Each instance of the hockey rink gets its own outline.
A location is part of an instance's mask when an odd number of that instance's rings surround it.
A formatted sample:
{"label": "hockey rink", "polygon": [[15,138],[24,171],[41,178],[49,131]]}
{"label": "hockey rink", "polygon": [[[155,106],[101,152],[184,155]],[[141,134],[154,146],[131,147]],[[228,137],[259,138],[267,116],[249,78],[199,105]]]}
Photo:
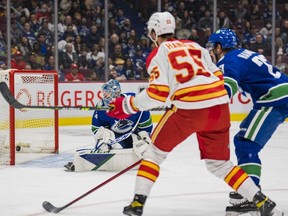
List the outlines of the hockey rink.
{"label": "hockey rink", "polygon": [[[0,216],[36,216],[53,215],[42,208],[42,201],[49,201],[57,208],[65,205],[116,174],[116,172],[99,171],[78,173],[64,171],[63,165],[73,160],[73,153],[77,148],[93,146],[93,138],[90,133],[90,126],[79,126],[71,127],[60,127],[60,155],[42,154],[16,153],[16,166],[0,167]],[[199,152],[196,140],[195,134],[177,147],[168,157],[161,166],[160,175],[147,201],[144,211],[144,216],[224,216],[225,208],[228,204],[230,188],[221,180],[215,177],[207,171],[203,161],[199,160]],[[288,215],[288,122],[284,122],[277,131],[261,153],[262,163],[262,190]],[[132,170],[115,179],[57,214],[59,215],[76,216],[121,216],[123,207],[132,201],[136,170]],[[238,128],[239,122],[233,122],[231,128],[231,142]],[[231,143],[231,158],[235,163],[234,149]]]}

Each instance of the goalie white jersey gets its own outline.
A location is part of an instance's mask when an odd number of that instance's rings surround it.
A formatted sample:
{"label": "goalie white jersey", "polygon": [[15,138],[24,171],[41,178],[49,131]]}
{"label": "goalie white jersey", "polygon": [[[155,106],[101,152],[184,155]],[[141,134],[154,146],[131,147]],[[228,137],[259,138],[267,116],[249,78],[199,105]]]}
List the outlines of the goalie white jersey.
{"label": "goalie white jersey", "polygon": [[161,106],[165,103],[170,103],[181,109],[198,109],[210,107],[221,104],[230,103],[224,85],[223,74],[212,61],[208,51],[195,42],[184,40],[170,40],[162,43],[159,47],[154,49],[147,58],[147,70],[150,75],[149,84],[148,88],[137,95],[134,101],[136,107],[143,111],[154,107]]}

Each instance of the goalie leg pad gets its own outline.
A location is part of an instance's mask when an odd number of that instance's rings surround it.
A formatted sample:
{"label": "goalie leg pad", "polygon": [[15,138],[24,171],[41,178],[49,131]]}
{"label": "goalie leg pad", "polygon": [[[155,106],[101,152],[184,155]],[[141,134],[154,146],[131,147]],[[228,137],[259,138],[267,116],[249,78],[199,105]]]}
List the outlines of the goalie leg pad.
{"label": "goalie leg pad", "polygon": [[[133,149],[121,149],[117,150],[112,150],[108,153],[91,153],[91,150],[85,150],[76,152],[74,156],[74,163],[75,171],[78,172],[102,170],[105,171],[120,171],[128,167],[132,164],[139,160],[139,158],[134,154]],[[134,169],[138,168],[139,167],[135,167]]]}
{"label": "goalie leg pad", "polygon": [[91,154],[91,149],[86,149],[84,150],[76,151],[74,155],[74,160],[73,165],[74,163],[74,170],[77,172],[91,171],[95,166],[87,161],[80,155]]}
{"label": "goalie leg pad", "polygon": [[139,132],[138,133],[138,134],[142,140],[143,140],[148,144],[150,144],[148,145],[152,144],[152,141],[147,131],[141,131]]}
{"label": "goalie leg pad", "polygon": [[[143,155],[146,150],[148,147],[147,141],[146,143],[144,140],[136,140],[138,141],[133,141],[133,149],[138,158],[141,158],[139,159],[143,158]],[[133,135],[136,136],[138,135],[136,135],[132,134],[132,136],[133,138]]]}
{"label": "goalie leg pad", "polygon": [[142,131],[137,134],[133,134],[131,135],[133,142],[133,148],[135,153],[139,158],[143,158],[143,155],[146,150],[148,147],[148,145],[152,144],[152,142],[150,138],[148,133],[146,131]]}
{"label": "goalie leg pad", "polygon": [[[139,160],[139,159],[135,154],[132,148],[128,149],[113,149],[109,152],[112,154],[114,154],[114,156],[109,160],[105,163],[99,168],[96,170],[105,171],[120,171],[128,167]],[[138,169],[139,166],[137,166],[132,169]]]}

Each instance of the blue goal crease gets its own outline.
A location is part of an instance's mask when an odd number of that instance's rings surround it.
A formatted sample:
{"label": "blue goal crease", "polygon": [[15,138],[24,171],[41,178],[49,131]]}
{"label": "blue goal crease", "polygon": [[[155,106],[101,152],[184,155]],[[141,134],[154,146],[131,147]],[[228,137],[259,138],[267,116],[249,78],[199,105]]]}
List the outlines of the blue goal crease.
{"label": "blue goal crease", "polygon": [[31,159],[30,161],[26,161],[22,163],[16,164],[17,167],[32,167],[51,168],[57,168],[62,167],[69,162],[73,161],[74,159],[74,153],[65,153],[61,154],[54,154],[46,156],[36,159]]}

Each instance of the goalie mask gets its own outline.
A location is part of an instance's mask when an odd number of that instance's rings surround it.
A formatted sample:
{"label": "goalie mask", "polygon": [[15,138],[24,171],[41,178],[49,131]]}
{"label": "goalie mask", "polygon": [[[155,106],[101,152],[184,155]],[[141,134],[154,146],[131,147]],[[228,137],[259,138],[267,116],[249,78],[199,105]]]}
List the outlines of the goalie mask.
{"label": "goalie mask", "polygon": [[103,104],[104,106],[108,106],[112,99],[115,98],[119,97],[121,93],[121,88],[119,82],[116,80],[112,79],[107,82],[108,83],[103,84],[102,89],[102,93],[103,99],[102,97]]}

